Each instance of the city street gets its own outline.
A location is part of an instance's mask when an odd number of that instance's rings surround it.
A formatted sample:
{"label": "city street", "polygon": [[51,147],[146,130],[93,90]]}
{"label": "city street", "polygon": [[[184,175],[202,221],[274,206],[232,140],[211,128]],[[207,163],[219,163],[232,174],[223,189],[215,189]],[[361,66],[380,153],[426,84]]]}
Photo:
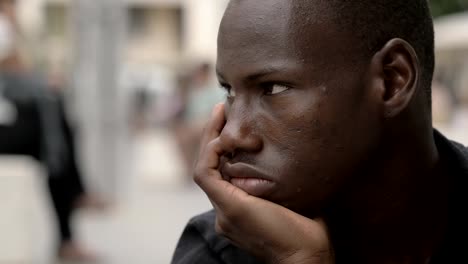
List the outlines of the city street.
{"label": "city street", "polygon": [[[369,164],[354,164],[354,160],[379,161],[371,158],[384,156],[385,162],[373,162],[391,175],[421,174],[426,167],[424,151],[431,141],[419,140],[419,135],[430,133],[429,108],[421,110],[421,96],[429,100],[430,80],[432,76],[432,119],[437,129],[448,138],[468,146],[468,4],[460,0],[430,0],[428,9],[425,2],[396,1],[337,4],[276,3],[263,6],[251,1],[232,3],[228,0],[0,0],[0,124],[5,130],[0,158],[0,264],[81,264],[56,261],[59,229],[49,192],[47,174],[41,164],[29,157],[6,155],[10,153],[34,153],[48,166],[51,175],[80,175],[88,192],[111,203],[106,210],[79,210],[73,217],[73,230],[78,243],[96,254],[101,264],[169,264],[184,227],[191,217],[209,211],[213,207],[203,192],[193,183],[191,169],[185,168],[194,158],[203,122],[207,121],[215,103],[225,99],[225,119],[221,140],[223,152],[233,164],[239,161],[258,163],[262,167],[234,172],[247,185],[258,182],[255,177],[264,171],[281,176],[271,200],[295,208],[294,190],[304,194],[310,178],[317,177],[333,191],[336,181],[328,174],[356,174],[355,167],[365,167]],[[380,192],[365,192],[360,204],[373,202],[386,210],[392,206],[398,212],[421,212],[425,210],[412,210],[412,198],[423,199],[409,188],[433,190],[431,184],[415,182],[403,177],[381,178],[368,185]],[[80,181],[65,177],[53,186],[54,200],[63,221],[67,217],[76,189],[81,190]],[[355,138],[342,137],[348,130],[364,128],[379,134],[379,139],[388,143],[370,148],[365,133],[356,134]],[[383,93],[379,105],[367,102],[367,79],[377,80]],[[382,242],[397,236],[392,232],[374,232],[389,226],[378,226],[368,234],[383,234]],[[382,116],[382,120],[352,119],[363,109],[369,109],[368,117]],[[283,176],[295,175],[300,186],[284,184]],[[338,105],[350,97],[354,106],[365,103],[353,112],[350,104]],[[339,127],[341,118],[349,118],[353,126]],[[325,197],[349,196],[340,189]],[[301,83],[315,79],[323,89]],[[346,167],[336,166],[331,157],[352,158],[336,162]],[[62,252],[81,252],[73,247],[62,247]],[[432,75],[432,48],[435,52],[435,71]],[[323,162],[319,169],[303,164]],[[405,215],[411,225],[418,219]],[[333,140],[321,140],[328,132]],[[363,145],[365,151],[350,148]],[[399,186],[399,193],[393,194],[394,186]],[[392,214],[401,223],[401,214]],[[370,223],[378,218],[368,215]],[[376,75],[374,69],[386,69]],[[320,127],[303,130],[308,125]],[[363,63],[369,59],[372,67]]]}

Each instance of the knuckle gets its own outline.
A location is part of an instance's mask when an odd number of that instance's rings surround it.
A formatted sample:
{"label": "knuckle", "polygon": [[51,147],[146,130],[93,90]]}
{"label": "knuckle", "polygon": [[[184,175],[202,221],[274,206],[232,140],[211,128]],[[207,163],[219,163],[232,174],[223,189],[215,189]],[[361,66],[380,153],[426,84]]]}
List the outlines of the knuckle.
{"label": "knuckle", "polygon": [[215,139],[207,143],[206,148],[207,151],[211,152],[215,149],[217,142],[217,140]]}
{"label": "knuckle", "polygon": [[224,235],[224,230],[222,226],[220,225],[219,221],[216,221],[215,228],[215,232],[219,235]]}
{"label": "knuckle", "polygon": [[202,177],[201,179],[200,175],[195,174],[193,178],[194,182],[198,185],[200,185],[202,182]]}
{"label": "knuckle", "polygon": [[202,169],[200,165],[198,164],[196,164],[193,170],[194,176],[195,177],[200,177],[198,176],[202,175]]}
{"label": "knuckle", "polygon": [[228,235],[232,230],[232,226],[228,220],[224,217],[217,217],[215,226],[215,230],[217,234],[222,235]]}
{"label": "knuckle", "polygon": [[205,176],[207,172],[206,171],[203,167],[198,164],[197,164],[194,169],[193,179],[196,183],[200,185],[202,183]]}

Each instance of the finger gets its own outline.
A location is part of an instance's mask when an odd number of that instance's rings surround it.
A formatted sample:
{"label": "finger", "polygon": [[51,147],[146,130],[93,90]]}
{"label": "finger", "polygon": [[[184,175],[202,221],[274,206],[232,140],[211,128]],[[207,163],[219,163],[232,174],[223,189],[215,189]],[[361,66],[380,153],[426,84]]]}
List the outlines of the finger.
{"label": "finger", "polygon": [[221,138],[217,137],[216,138],[212,140],[207,144],[205,146],[201,152],[198,159],[197,168],[199,168],[198,173],[204,173],[209,172],[206,170],[213,170],[213,169],[217,171],[220,161],[220,156],[225,152],[221,144],[220,139]]}
{"label": "finger", "polygon": [[199,155],[199,159],[196,165],[194,172],[194,179],[196,183],[197,183],[208,196],[212,201],[212,190],[216,188],[217,184],[224,184],[222,183],[217,183],[217,181],[223,181],[220,173],[218,169],[220,161],[220,157],[223,153],[223,149],[221,145],[219,137],[217,137],[206,145]]}
{"label": "finger", "polygon": [[224,103],[218,103],[220,104],[215,105],[212,111],[212,113],[210,119],[204,129],[202,138],[201,143],[201,147],[200,154],[208,143],[214,139],[219,136],[224,126],[225,122],[224,107]]}
{"label": "finger", "polygon": [[195,171],[194,180],[208,196],[211,201],[222,210],[233,211],[228,207],[232,206],[236,206],[236,201],[238,201],[244,197],[248,196],[248,194],[223,179],[218,169],[220,161],[220,157],[224,152],[219,136],[207,144],[200,156]]}

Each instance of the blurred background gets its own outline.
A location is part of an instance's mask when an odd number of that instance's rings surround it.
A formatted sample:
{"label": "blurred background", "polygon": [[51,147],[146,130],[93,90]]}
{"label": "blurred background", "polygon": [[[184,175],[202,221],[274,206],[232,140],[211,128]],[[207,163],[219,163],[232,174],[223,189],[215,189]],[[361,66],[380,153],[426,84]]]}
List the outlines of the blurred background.
{"label": "blurred background", "polygon": [[[217,29],[228,0],[0,0],[0,263],[108,263],[169,263],[178,238],[190,217],[210,209],[210,203],[191,181],[190,168],[193,163],[202,126],[213,105],[223,99],[223,93],[217,86],[214,76]],[[435,17],[437,64],[433,90],[434,123],[436,127],[452,139],[468,144],[468,10],[468,0],[432,0],[431,5]]]}

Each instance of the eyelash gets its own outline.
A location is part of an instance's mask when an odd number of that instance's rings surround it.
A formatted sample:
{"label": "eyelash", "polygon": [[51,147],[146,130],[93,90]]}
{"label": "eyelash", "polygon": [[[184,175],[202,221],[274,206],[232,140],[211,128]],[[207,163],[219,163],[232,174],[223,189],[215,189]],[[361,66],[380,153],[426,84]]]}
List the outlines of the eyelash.
{"label": "eyelash", "polygon": [[224,91],[225,89],[226,95],[228,98],[233,98],[232,94],[231,96],[231,91],[232,87],[229,85],[222,83],[220,83],[220,86]]}
{"label": "eyelash", "polygon": [[[278,83],[270,82],[272,83],[264,83],[259,86],[263,89],[263,94],[269,96],[279,94],[286,91],[290,89],[290,87],[289,86]],[[227,93],[227,97],[229,98],[233,98],[236,96],[231,94],[232,90],[232,87],[229,85],[221,83],[220,85]],[[273,93],[274,87],[276,86],[284,89],[282,91],[280,88],[280,91],[275,93]]]}

